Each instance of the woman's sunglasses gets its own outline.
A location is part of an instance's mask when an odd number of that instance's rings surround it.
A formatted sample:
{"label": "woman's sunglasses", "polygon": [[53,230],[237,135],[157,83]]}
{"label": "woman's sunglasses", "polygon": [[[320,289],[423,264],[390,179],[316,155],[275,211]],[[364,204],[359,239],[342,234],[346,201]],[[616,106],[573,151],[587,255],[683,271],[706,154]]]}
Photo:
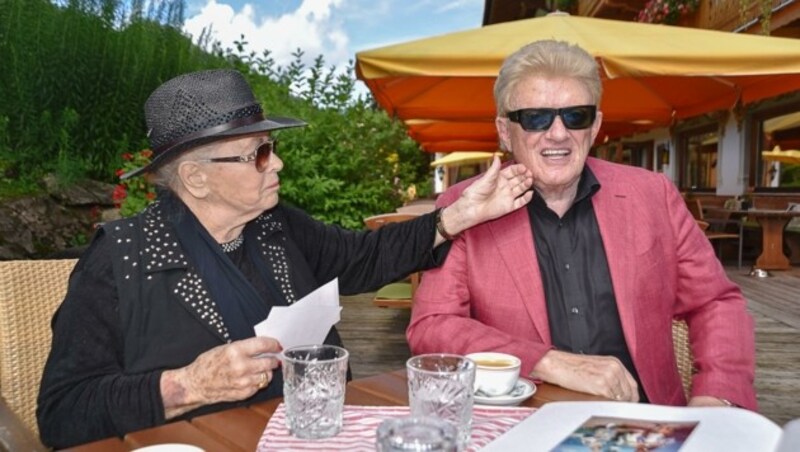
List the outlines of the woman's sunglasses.
{"label": "woman's sunglasses", "polygon": [[556,109],[550,108],[527,108],[514,111],[508,113],[508,118],[512,121],[518,123],[526,131],[545,131],[549,129],[558,115],[567,129],[576,130],[589,128],[593,124],[596,117],[597,109],[595,105],[582,105],[580,106],[573,106]]}
{"label": "woman's sunglasses", "polygon": [[277,139],[270,139],[261,144],[250,154],[242,156],[212,158],[196,160],[198,162],[212,163],[243,162],[245,163],[255,161],[255,165],[258,172],[263,173],[267,168],[271,154],[277,149]]}

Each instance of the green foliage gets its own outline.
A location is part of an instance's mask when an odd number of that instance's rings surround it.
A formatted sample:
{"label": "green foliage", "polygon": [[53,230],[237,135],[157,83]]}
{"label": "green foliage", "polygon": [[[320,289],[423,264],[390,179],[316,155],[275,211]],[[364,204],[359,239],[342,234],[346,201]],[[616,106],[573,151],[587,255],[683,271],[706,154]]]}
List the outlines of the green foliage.
{"label": "green foliage", "polygon": [[800,187],[800,164],[784,164],[782,166],[780,178],[780,187]]}
{"label": "green foliage", "polygon": [[[282,198],[308,211],[318,219],[360,229],[364,216],[395,210],[412,186],[421,197],[431,193],[429,159],[406,134],[403,126],[372,107],[372,100],[356,96],[352,62],[343,70],[327,66],[320,55],[309,68],[302,63],[303,51],[296,50],[293,61],[284,67],[278,66],[269,52],[248,52],[244,35],[231,49],[224,49],[204,34],[198,46],[180,32],[185,0],[0,0],[0,87],[0,194],[34,189],[44,172],[55,172],[62,182],[87,177],[116,183],[116,170],[124,166],[123,154],[133,155],[148,147],[142,107],[148,95],[161,83],[179,74],[203,69],[233,67],[245,74],[268,114],[300,117],[309,123],[309,127],[279,132],[279,155],[285,162],[282,176]],[[147,203],[150,187],[140,178],[136,187],[125,185],[125,190],[143,190],[127,204],[118,199],[129,214],[138,211]]]}
{"label": "green foliage", "polygon": [[350,228],[362,228],[364,216],[391,211],[402,204],[404,195],[411,185],[423,196],[431,192],[429,159],[407,135],[402,125],[390,119],[384,112],[373,109],[367,99],[356,96],[352,62],[343,72],[334,67],[326,68],[322,55],[316,58],[312,67],[307,69],[302,62],[303,52],[298,49],[294,54],[294,60],[287,67],[277,67],[268,51],[259,56],[245,52],[244,36],[238,43],[237,54],[228,51],[224,56],[248,76],[249,81],[268,114],[292,116],[305,120],[309,125],[302,129],[292,129],[276,133],[280,142],[277,152],[285,164],[281,174],[281,196],[283,200],[301,207],[316,218]]}
{"label": "green foliage", "polygon": [[146,147],[142,106],[147,95],[163,81],[181,73],[205,67],[225,66],[225,62],[196,47],[178,30],[183,20],[183,0],[133,1],[130,10],[125,9],[127,3],[119,0],[72,0],[53,3],[47,0],[0,0],[0,59],[3,63],[0,79],[0,117],[8,118],[4,135],[0,141],[0,159],[26,180],[36,180],[45,172],[53,172],[66,181],[86,176],[108,181],[113,179],[113,168],[118,167],[120,151],[130,151]]}

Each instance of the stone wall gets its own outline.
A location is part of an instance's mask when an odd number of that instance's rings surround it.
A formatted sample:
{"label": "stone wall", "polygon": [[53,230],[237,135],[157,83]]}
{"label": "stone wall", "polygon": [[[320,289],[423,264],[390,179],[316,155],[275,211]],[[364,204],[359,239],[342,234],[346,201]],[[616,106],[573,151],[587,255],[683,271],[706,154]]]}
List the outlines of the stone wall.
{"label": "stone wall", "polygon": [[54,257],[76,257],[89,241],[98,222],[107,221],[116,216],[111,196],[114,185],[92,181],[87,181],[65,187],[59,186],[53,177],[47,177],[43,180],[44,194],[7,200],[0,200],[0,260],[29,259],[38,259]]}

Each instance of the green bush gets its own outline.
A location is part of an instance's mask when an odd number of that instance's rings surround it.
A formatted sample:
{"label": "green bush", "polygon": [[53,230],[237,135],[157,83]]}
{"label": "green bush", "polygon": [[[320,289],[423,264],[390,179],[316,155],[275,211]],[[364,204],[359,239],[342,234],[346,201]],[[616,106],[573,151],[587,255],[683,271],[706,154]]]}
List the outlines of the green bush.
{"label": "green bush", "polygon": [[[280,141],[278,153],[285,163],[282,173],[281,197],[285,200],[301,207],[317,218],[351,228],[362,228],[364,216],[392,211],[403,202],[409,187],[413,186],[421,197],[432,192],[429,165],[430,157],[421,151],[415,142],[408,137],[402,125],[371,105],[370,100],[355,96],[352,62],[343,72],[338,73],[335,67],[325,68],[323,57],[318,57],[308,72],[301,62],[302,52],[297,50],[294,61],[285,68],[276,66],[267,52],[260,57],[245,53],[246,42],[241,41],[236,55],[228,53],[227,58],[249,75],[249,82],[269,114],[293,116],[305,120],[309,125],[302,129],[292,129],[276,133]],[[297,88],[292,96],[291,87]]]}
{"label": "green bush", "polygon": [[56,5],[47,0],[0,0],[0,87],[0,195],[35,189],[43,173],[54,172],[63,183],[86,177],[117,183],[116,171],[124,165],[122,154],[134,154],[148,147],[142,107],[148,95],[161,83],[179,74],[203,69],[233,67],[245,74],[268,114],[294,116],[309,122],[308,128],[279,132],[279,155],[286,163],[282,175],[282,197],[320,219],[359,229],[365,216],[395,210],[411,186],[422,196],[431,192],[429,159],[406,134],[402,125],[376,109],[370,99],[355,97],[352,63],[341,72],[334,67],[326,68],[321,55],[309,69],[302,64],[302,51],[296,51],[294,61],[285,67],[276,66],[268,51],[260,55],[248,51],[244,36],[232,49],[223,49],[217,44],[195,46],[180,30],[183,19],[183,1],[62,0]]}
{"label": "green bush", "polygon": [[47,0],[0,0],[0,59],[3,63],[0,80],[0,117],[8,118],[4,136],[0,141],[0,159],[27,181],[36,181],[46,172],[56,172],[61,179],[88,177],[109,181],[114,178],[113,169],[119,166],[121,153],[146,147],[142,106],[148,94],[162,82],[178,74],[201,68],[227,66],[226,62],[200,49],[181,33],[183,0],[157,1],[145,12],[141,1],[133,1],[128,11],[120,0],[70,0],[62,7]]}

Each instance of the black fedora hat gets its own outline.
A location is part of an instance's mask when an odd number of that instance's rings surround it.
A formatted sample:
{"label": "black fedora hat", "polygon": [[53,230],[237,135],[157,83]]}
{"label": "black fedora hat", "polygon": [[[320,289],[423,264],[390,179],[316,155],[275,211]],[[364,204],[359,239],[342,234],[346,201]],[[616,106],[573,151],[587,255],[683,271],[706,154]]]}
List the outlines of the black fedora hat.
{"label": "black fedora hat", "polygon": [[152,170],[192,148],[214,141],[254,133],[307,125],[302,120],[282,117],[265,117],[261,105],[257,102],[250,86],[238,71],[223,69],[194,72],[178,76],[162,84],[148,98],[144,107],[150,145],[153,153],[151,162],[146,166],[121,175],[123,180]]}

